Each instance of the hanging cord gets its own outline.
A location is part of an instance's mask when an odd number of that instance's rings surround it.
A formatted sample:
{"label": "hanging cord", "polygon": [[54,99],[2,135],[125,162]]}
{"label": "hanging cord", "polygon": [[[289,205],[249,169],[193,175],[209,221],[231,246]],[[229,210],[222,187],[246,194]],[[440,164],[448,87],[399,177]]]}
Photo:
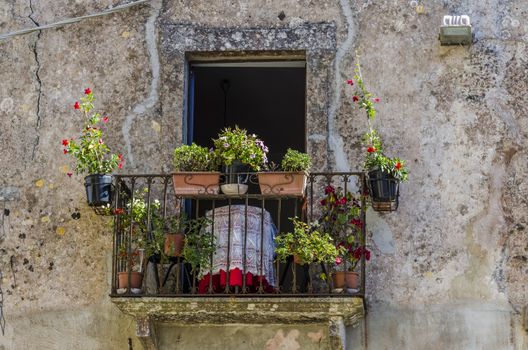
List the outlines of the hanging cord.
{"label": "hanging cord", "polygon": [[101,12],[83,16],[72,18],[49,24],[30,28],[25,29],[5,34],[0,35],[0,40],[4,40],[12,37],[26,34],[45,29],[56,28],[66,25],[74,23],[79,22],[86,19],[104,16],[113,13],[119,12],[125,9],[145,3],[151,0],[139,0],[130,3],[117,6],[107,10]]}

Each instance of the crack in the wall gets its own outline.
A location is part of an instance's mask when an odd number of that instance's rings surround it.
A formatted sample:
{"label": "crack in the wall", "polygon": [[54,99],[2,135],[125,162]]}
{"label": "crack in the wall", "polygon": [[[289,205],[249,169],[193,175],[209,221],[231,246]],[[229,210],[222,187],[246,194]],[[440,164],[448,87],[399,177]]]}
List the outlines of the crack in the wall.
{"label": "crack in the wall", "polygon": [[130,132],[134,121],[137,117],[143,116],[148,110],[152,109],[159,100],[158,89],[160,74],[160,63],[157,45],[158,37],[156,29],[156,21],[160,12],[162,4],[161,0],[156,0],[151,2],[152,9],[151,14],[145,25],[145,36],[152,73],[152,77],[149,95],[145,100],[137,104],[133,109],[132,113],[125,118],[122,128],[122,132],[124,139],[128,156],[127,160],[133,167],[134,161]]}
{"label": "crack in the wall", "polygon": [[[39,73],[41,67],[40,62],[38,56],[37,45],[43,31],[39,30],[37,34],[37,37],[32,46],[32,48],[37,68],[36,66],[35,76],[37,84],[37,100],[36,113],[35,140],[32,151],[31,158],[33,161],[35,158],[35,153],[40,141],[40,132],[39,130],[41,123],[40,105],[42,93],[42,82]],[[32,0],[29,0],[29,7],[31,11],[28,17],[38,28],[40,26],[38,22],[32,17],[34,15],[34,11],[32,3]]]}
{"label": "crack in the wall", "polygon": [[337,111],[341,101],[342,80],[341,77],[341,66],[345,57],[351,50],[355,34],[355,24],[353,20],[353,16],[352,9],[348,0],[340,0],[340,5],[342,9],[342,13],[345,18],[347,26],[347,34],[346,38],[342,44],[337,50],[335,59],[334,86],[334,95],[329,107],[328,122],[327,140],[329,152],[328,159],[331,159],[332,152],[335,160],[335,171],[351,171],[344,148],[344,143],[342,138],[339,134],[339,130],[336,129],[336,125]]}

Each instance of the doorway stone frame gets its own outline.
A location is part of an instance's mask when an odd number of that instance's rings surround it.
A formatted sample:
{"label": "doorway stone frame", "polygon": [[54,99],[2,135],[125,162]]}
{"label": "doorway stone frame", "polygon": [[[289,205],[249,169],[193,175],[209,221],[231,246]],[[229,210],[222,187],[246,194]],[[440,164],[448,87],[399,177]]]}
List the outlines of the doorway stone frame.
{"label": "doorway stone frame", "polygon": [[162,137],[165,144],[163,158],[169,161],[172,157],[172,150],[182,143],[185,128],[186,114],[186,100],[188,65],[189,60],[287,60],[304,59],[306,63],[306,150],[313,158],[313,171],[323,171],[329,169],[328,124],[328,117],[332,88],[331,83],[335,57],[337,49],[336,26],[334,22],[305,23],[297,26],[287,27],[211,27],[162,21],[159,26],[161,33],[160,45],[161,81],[160,91],[161,97]]}

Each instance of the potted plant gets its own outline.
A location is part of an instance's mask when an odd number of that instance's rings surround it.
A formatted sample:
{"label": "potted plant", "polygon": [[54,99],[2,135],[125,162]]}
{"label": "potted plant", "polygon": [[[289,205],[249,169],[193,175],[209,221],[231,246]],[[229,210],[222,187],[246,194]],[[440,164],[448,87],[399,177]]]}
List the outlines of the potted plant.
{"label": "potted plant", "polygon": [[205,273],[211,269],[211,256],[216,252],[215,236],[210,232],[206,232],[205,228],[210,224],[210,220],[204,217],[196,219],[188,220],[188,230],[185,237],[185,244],[183,250],[183,256],[186,262],[190,264],[192,274],[199,279],[201,279]]}
{"label": "potted plant", "polygon": [[215,154],[204,147],[199,146],[194,143],[190,145],[183,145],[175,149],[174,154],[173,163],[176,171],[173,175],[173,183],[175,195],[217,194],[219,191],[219,187],[220,173],[216,171],[218,167]]}
{"label": "potted plant", "polygon": [[[81,103],[75,101],[74,109],[79,111],[83,114],[85,121],[80,136],[76,139],[62,139],[63,153],[73,156],[76,162],[74,169],[75,173],[80,174],[88,174],[85,178],[85,185],[88,205],[96,207],[103,206],[110,204],[113,198],[112,187],[112,177],[111,173],[117,168],[122,168],[123,162],[123,158],[121,154],[112,154],[103,139],[103,134],[104,126],[109,120],[109,116],[103,116],[96,112],[92,112],[93,108],[94,94],[88,87],[85,91],[85,96],[80,99]],[[67,173],[69,177],[73,174]]]}
{"label": "potted plant", "polygon": [[303,196],[306,186],[308,174],[311,164],[311,158],[308,154],[294,150],[288,149],[281,162],[281,167],[282,171],[274,171],[271,166],[267,166],[271,171],[258,173],[258,179],[261,193],[265,195],[288,195]]}
{"label": "potted plant", "polygon": [[301,221],[297,218],[290,218],[294,226],[293,232],[282,233],[275,238],[276,247],[275,252],[278,261],[285,262],[290,256],[294,256],[294,263],[307,264],[316,262],[327,263],[334,263],[338,255],[338,249],[329,234],[321,231],[317,223],[308,224]]}
{"label": "potted plant", "polygon": [[259,171],[263,165],[267,163],[267,155],[268,149],[260,139],[254,134],[248,135],[246,130],[235,126],[235,128],[225,128],[218,136],[218,138],[213,140],[216,155],[219,161],[224,167],[224,171],[226,174],[225,184],[221,186],[222,192],[229,194],[243,194],[247,192],[248,187],[246,183],[249,177],[249,171]]}
{"label": "potted plant", "polygon": [[361,220],[361,209],[359,200],[353,196],[351,192],[344,193],[342,189],[329,185],[325,187],[325,197],[320,201],[321,209],[321,228],[337,241],[338,256],[335,261],[337,269],[332,275],[335,288],[342,288],[346,286],[349,288],[357,288],[358,275],[354,270],[362,254],[367,254],[366,257],[370,258],[370,252],[364,248],[363,222]]}
{"label": "potted plant", "polygon": [[[357,86],[353,101],[357,104],[359,108],[366,111],[369,130],[363,137],[362,141],[367,148],[367,153],[364,164],[364,168],[368,175],[368,182],[371,204],[374,210],[381,211],[389,211],[396,210],[398,206],[399,192],[399,184],[408,180],[408,171],[403,160],[397,157],[391,158],[385,155],[380,136],[376,130],[372,127],[372,121],[374,121],[376,114],[375,104],[380,102],[380,97],[374,97],[367,89],[362,78],[359,60],[359,56],[356,51],[356,65],[354,78]],[[349,79],[346,84],[353,86],[355,81]]]}
{"label": "potted plant", "polygon": [[[130,245],[133,247],[129,253],[127,250],[126,244],[123,242],[119,248],[118,255],[121,262],[122,270],[118,272],[118,289],[124,289],[129,287],[129,281],[130,283],[130,288],[132,293],[139,293],[141,289],[143,277],[143,267],[144,249],[138,247],[133,243]],[[130,272],[128,270],[130,265]],[[129,272],[131,277],[129,279]]]}
{"label": "potted plant", "polygon": [[184,234],[187,223],[187,216],[183,213],[179,216],[175,216],[165,219],[165,223],[164,225],[166,232],[164,242],[164,255],[171,257],[178,257],[182,256],[184,244],[185,244],[185,236]]}

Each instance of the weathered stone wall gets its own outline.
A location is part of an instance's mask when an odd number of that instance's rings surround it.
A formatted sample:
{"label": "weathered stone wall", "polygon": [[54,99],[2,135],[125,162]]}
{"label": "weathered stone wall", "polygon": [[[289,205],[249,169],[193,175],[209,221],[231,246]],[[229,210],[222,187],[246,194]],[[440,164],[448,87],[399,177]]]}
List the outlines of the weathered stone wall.
{"label": "weathered stone wall", "polygon": [[[520,312],[528,302],[528,165],[528,96],[528,49],[527,4],[522,1],[426,1],[424,14],[416,13],[416,1],[275,0],[169,1],[154,0],[148,5],[58,28],[0,41],[0,194],[10,211],[0,230],[0,264],[7,322],[6,336],[0,336],[0,349],[126,349],[130,337],[134,348],[138,348],[132,320],[122,315],[108,300],[111,236],[107,219],[94,215],[85,204],[81,176],[67,177],[69,160],[62,155],[60,139],[77,135],[80,121],[71,105],[88,85],[96,92],[97,103],[111,118],[108,143],[126,156],[125,172],[170,171],[170,152],[181,140],[184,99],[184,62],[173,58],[164,36],[170,25],[228,30],[263,27],[300,28],[325,21],[335,26],[337,47],[314,67],[308,59],[308,99],[317,96],[308,118],[325,126],[322,133],[315,127],[307,135],[313,154],[328,154],[316,164],[336,170],[358,170],[363,153],[358,140],[367,127],[364,115],[352,109],[351,92],[343,82],[352,75],[355,49],[361,49],[363,74],[370,88],[382,98],[376,123],[390,152],[408,160],[411,175],[409,183],[403,186],[400,209],[392,214],[367,213],[372,252],[367,285],[369,311],[363,326],[349,330],[349,348],[394,349],[522,349],[528,347],[527,333],[522,329]],[[67,0],[49,2],[12,0],[0,3],[0,34],[102,10],[122,2],[114,0],[88,2]],[[264,333],[258,328],[207,330],[219,336],[217,342],[193,344],[194,329],[169,331],[162,327],[162,344],[175,344],[177,338],[185,348],[225,346],[235,334],[260,348],[275,338],[287,348],[308,347],[307,334],[318,334],[319,329],[272,326]],[[471,47],[440,47],[436,35],[443,14],[469,14],[474,25],[475,41]],[[236,51],[247,44],[234,37],[224,49]]]}

